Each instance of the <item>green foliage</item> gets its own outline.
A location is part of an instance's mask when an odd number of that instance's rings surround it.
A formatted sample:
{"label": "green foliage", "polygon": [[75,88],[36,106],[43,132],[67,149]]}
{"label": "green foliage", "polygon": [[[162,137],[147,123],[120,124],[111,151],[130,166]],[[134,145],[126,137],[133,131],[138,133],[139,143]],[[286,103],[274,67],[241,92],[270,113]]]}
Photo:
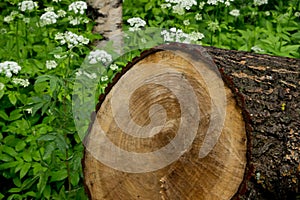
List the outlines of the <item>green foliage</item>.
{"label": "green foliage", "polygon": [[[2,12],[0,18],[0,62],[11,61],[17,62],[22,68],[20,72],[10,77],[0,73],[0,168],[0,199],[87,199],[83,188],[81,160],[83,156],[83,145],[78,137],[72,117],[71,101],[74,73],[90,50],[88,46],[78,45],[70,48],[66,45],[61,45],[55,36],[59,32],[63,33],[67,30],[87,38],[91,41],[102,38],[101,36],[92,34],[93,22],[81,23],[77,25],[70,25],[70,16],[75,17],[80,15],[68,11],[68,7],[73,1],[63,1],[55,3],[50,1],[38,1],[39,8],[23,12],[18,9],[18,0],[7,0],[1,2]],[[66,11],[66,16],[58,19],[56,23],[41,26],[40,16],[45,13],[44,9],[51,6],[56,13],[59,9]],[[58,64],[51,69],[47,68],[45,63],[49,60],[53,60]],[[28,86],[15,82],[15,78],[28,80]],[[15,17],[9,22],[6,17],[11,15]],[[83,14],[81,17],[88,20]],[[10,14],[14,11],[18,11],[14,14]]]}
{"label": "green foliage", "polygon": [[[134,17],[139,17],[147,22],[147,27],[158,27],[168,29],[175,27],[186,33],[190,33],[194,31],[203,33],[205,37],[197,43],[204,45],[214,46],[222,48],[249,51],[253,51],[257,53],[264,53],[283,56],[300,58],[300,2],[297,0],[281,1],[269,0],[267,4],[255,5],[253,0],[239,0],[218,2],[217,0],[209,2],[217,2],[216,5],[209,4],[207,0],[197,0],[197,5],[193,5],[190,9],[185,9],[183,13],[178,13],[173,6],[177,4],[170,3],[165,0],[132,0],[130,1],[124,1],[123,10],[123,14],[125,29],[129,27],[127,20]],[[239,14],[235,15],[229,13],[234,10],[238,10]],[[225,2],[229,2],[228,6]]]}

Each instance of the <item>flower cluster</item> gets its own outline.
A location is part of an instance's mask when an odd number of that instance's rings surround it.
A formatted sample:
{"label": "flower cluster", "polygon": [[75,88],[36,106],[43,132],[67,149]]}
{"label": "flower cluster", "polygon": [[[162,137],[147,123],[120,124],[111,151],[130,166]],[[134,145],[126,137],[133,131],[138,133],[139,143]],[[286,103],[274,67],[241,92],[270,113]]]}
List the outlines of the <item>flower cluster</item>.
{"label": "flower cluster", "polygon": [[264,50],[257,46],[253,46],[252,48],[251,46],[251,50],[255,52],[255,53],[259,53],[264,52]]}
{"label": "flower cluster", "polygon": [[176,5],[173,5],[172,8],[173,12],[179,14],[179,15],[183,15],[185,11],[186,10],[190,10],[190,9],[193,5],[197,5],[197,1],[195,0],[164,0],[169,4],[164,5],[165,7],[169,7],[171,6],[170,3]]}
{"label": "flower cluster", "polygon": [[126,21],[130,24],[131,28],[130,26],[129,31],[137,31],[142,29],[139,27],[144,27],[146,24],[146,22],[142,19],[138,17],[133,17],[135,18],[131,18]]}
{"label": "flower cluster", "polygon": [[208,22],[208,30],[212,31],[213,32],[217,31],[217,29],[218,31],[220,27],[218,21],[213,22],[212,20],[209,24]]}
{"label": "flower cluster", "polygon": [[42,15],[40,18],[41,26],[49,25],[51,24],[55,24],[57,22],[57,18],[59,18],[58,14],[57,16],[53,11],[49,11],[43,14]]}
{"label": "flower cluster", "polygon": [[21,68],[16,62],[10,61],[6,61],[2,63],[0,63],[0,73],[4,73],[6,76],[7,77],[12,77],[12,73],[17,74],[18,74],[18,73],[21,69]]}
{"label": "flower cluster", "polygon": [[22,18],[25,16],[17,11],[12,11],[9,16],[4,17],[4,22],[9,23],[15,19],[17,17]]}
{"label": "flower cluster", "polygon": [[118,70],[118,65],[116,64],[111,64],[109,67],[110,69],[114,71],[117,70]]}
{"label": "flower cluster", "polygon": [[82,1],[76,1],[69,5],[68,9],[69,11],[73,11],[75,14],[80,13],[80,14],[84,14],[86,9],[87,9],[87,5],[86,2]]}
{"label": "flower cluster", "polygon": [[55,40],[61,41],[60,42],[61,45],[67,44],[69,49],[70,49],[76,46],[83,45],[87,45],[89,43],[89,39],[84,37],[80,35],[78,35],[69,31],[64,32],[66,33],[57,33],[55,36]]}
{"label": "flower cluster", "polygon": [[31,11],[38,7],[37,3],[30,0],[31,1],[23,1],[19,3],[18,2],[19,10],[21,10],[23,12],[28,11],[30,12]]}
{"label": "flower cluster", "polygon": [[89,64],[95,64],[99,62],[100,62],[104,65],[106,65],[110,63],[111,61],[112,63],[112,56],[105,51],[103,50],[98,50],[98,49],[94,51],[91,51],[88,57]]}
{"label": "flower cluster", "polygon": [[80,69],[75,73],[77,77],[78,76],[82,76],[83,75],[89,78],[90,79],[96,79],[97,77],[96,73],[89,73],[81,69]]}
{"label": "flower cluster", "polygon": [[230,2],[233,2],[235,0],[225,0],[227,1],[221,0],[208,0],[207,3],[207,4],[212,5],[218,5],[218,3],[224,3],[226,7],[227,6],[230,6]]}
{"label": "flower cluster", "polygon": [[28,79],[13,78],[12,81],[14,84],[20,85],[24,87],[30,86],[28,85],[30,84],[28,80]]}
{"label": "flower cluster", "polygon": [[234,9],[230,11],[229,14],[233,16],[238,17],[240,15],[240,11],[238,9]]}
{"label": "flower cluster", "polygon": [[268,0],[254,0],[254,4],[255,6],[259,6],[264,4],[268,4]]}
{"label": "flower cluster", "polygon": [[50,70],[51,69],[53,69],[57,67],[57,65],[56,61],[52,60],[47,60],[46,63],[46,68]]}
{"label": "flower cluster", "polygon": [[161,33],[161,34],[164,38],[164,41],[167,42],[178,42],[189,43],[192,41],[196,41],[200,40],[205,37],[204,36],[202,33],[197,32],[193,32],[189,34],[183,32],[181,29],[171,28],[170,31],[164,30]]}
{"label": "flower cluster", "polygon": [[68,19],[70,24],[76,26],[74,25],[78,25],[82,23],[87,23],[90,21],[82,17],[76,17],[74,18],[73,16],[69,16]]}

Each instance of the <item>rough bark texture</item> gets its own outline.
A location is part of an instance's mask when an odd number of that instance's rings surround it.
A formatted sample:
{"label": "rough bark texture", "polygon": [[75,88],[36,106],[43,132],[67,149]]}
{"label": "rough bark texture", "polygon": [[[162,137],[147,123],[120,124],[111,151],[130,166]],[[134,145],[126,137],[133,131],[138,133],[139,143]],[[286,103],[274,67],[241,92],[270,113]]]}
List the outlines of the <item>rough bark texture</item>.
{"label": "rough bark texture", "polygon": [[[261,55],[245,52],[226,50],[210,47],[204,47],[213,59],[222,75],[223,80],[230,88],[243,112],[243,117],[246,123],[247,143],[247,164],[243,179],[243,181],[233,199],[242,199],[253,200],[260,199],[264,200],[271,199],[295,199],[299,195],[300,183],[299,185],[300,165],[299,157],[300,147],[300,101],[299,97],[300,77],[300,60],[266,55]],[[143,53],[140,58],[135,59],[131,64],[123,70],[123,74],[134,64],[152,54],[160,50],[156,48]],[[176,44],[168,47],[172,49],[186,49],[201,53],[197,46]],[[85,158],[90,161],[85,162],[85,174],[90,166],[95,164],[96,160],[91,158],[90,154],[87,151]],[[116,76],[113,84],[108,87],[106,93],[109,93],[113,86],[120,78],[122,74]],[[100,102],[104,102],[105,96],[100,96]],[[120,178],[120,185],[124,176],[115,176]],[[100,103],[97,110],[101,107]],[[114,175],[109,177],[113,179]]]}
{"label": "rough bark texture", "polygon": [[240,189],[240,193],[235,196],[241,199],[296,199],[297,194],[299,198],[300,186],[299,180],[300,172],[300,101],[299,97],[300,89],[300,60],[266,55],[259,55],[245,52],[224,50],[210,47],[207,50],[214,60],[223,75],[224,80],[236,95],[240,106],[244,112],[244,118],[247,122],[248,144],[248,168],[244,178],[244,184]]}
{"label": "rough bark texture", "polygon": [[117,47],[121,47],[122,41],[121,33],[122,29],[122,0],[87,0],[87,4],[88,3],[90,7],[89,11],[89,15],[95,20],[96,24],[94,28],[94,32],[96,33],[100,33],[104,38],[103,40],[97,42],[98,47],[106,46],[106,45],[109,40],[113,40],[115,49],[120,49]]}

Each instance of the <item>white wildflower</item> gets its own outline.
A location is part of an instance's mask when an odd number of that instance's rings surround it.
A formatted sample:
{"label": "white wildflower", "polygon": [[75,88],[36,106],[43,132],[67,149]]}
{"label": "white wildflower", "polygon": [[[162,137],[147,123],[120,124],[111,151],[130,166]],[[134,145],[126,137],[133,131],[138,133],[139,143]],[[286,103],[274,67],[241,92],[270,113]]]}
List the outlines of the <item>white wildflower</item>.
{"label": "white wildflower", "polygon": [[42,26],[53,24],[55,24],[57,22],[58,14],[57,16],[54,12],[50,11],[51,12],[47,12],[45,13],[40,17],[41,25]]}
{"label": "white wildflower", "polygon": [[5,86],[4,84],[0,82],[0,90],[3,90]]}
{"label": "white wildflower", "polygon": [[227,1],[224,3],[226,7],[229,7],[231,5],[229,0],[225,0]]}
{"label": "white wildflower", "polygon": [[97,77],[96,73],[91,73],[91,74],[84,71],[83,74],[89,78],[90,79],[96,79]]}
{"label": "white wildflower", "polygon": [[6,34],[7,33],[7,29],[3,28],[1,29],[0,30],[0,34]]}
{"label": "white wildflower", "polygon": [[68,48],[72,48],[76,46],[83,45],[85,45],[89,43],[89,39],[84,37],[80,35],[78,35],[69,31],[64,32],[66,33],[57,33],[55,36],[55,40],[61,41],[60,42],[61,45],[67,44],[68,46]]}
{"label": "white wildflower", "polygon": [[87,5],[86,2],[82,1],[75,1],[77,2],[72,2],[74,3],[70,4],[68,9],[69,11],[73,11],[75,14],[80,13],[80,14],[84,14],[86,9],[87,9]]}
{"label": "white wildflower", "polygon": [[202,16],[203,15],[198,13],[195,15],[195,19],[198,20],[198,21],[203,19]]}
{"label": "white wildflower", "polygon": [[268,16],[270,16],[270,12],[269,11],[265,11],[265,15]]}
{"label": "white wildflower", "polygon": [[104,82],[108,80],[108,76],[105,75],[101,77],[101,81]]}
{"label": "white wildflower", "polygon": [[192,41],[197,41],[203,39],[205,37],[204,34],[203,34],[199,32],[193,32],[189,34],[189,39]]}
{"label": "white wildflower", "polygon": [[70,16],[68,17],[69,21],[70,24],[76,26],[74,25],[78,25],[81,24],[81,20],[79,19],[82,19],[78,17],[72,18],[74,17]]}
{"label": "white wildflower", "polygon": [[6,76],[7,77],[12,77],[12,73],[17,74],[18,74],[18,73],[21,69],[21,68],[16,62],[10,61],[6,61],[2,63],[0,63],[0,73],[4,73]]}
{"label": "white wildflower", "polygon": [[255,53],[259,53],[264,51],[264,50],[257,46],[253,46],[252,48],[251,46],[251,50],[255,52]]}
{"label": "white wildflower", "polygon": [[30,22],[30,18],[26,18],[28,17],[24,18],[23,19],[24,23],[29,24]]}
{"label": "white wildflower", "polygon": [[94,51],[91,51],[88,57],[89,63],[90,64],[95,64],[100,62],[104,65],[106,65],[111,62],[112,62],[112,56],[105,51],[103,50],[98,50],[98,49]]}
{"label": "white wildflower", "polygon": [[44,10],[47,12],[53,12],[54,10],[54,8],[52,7],[46,7]]}
{"label": "white wildflower", "polygon": [[164,9],[171,7],[171,4],[169,3],[167,4],[161,4],[161,8]]}
{"label": "white wildflower", "polygon": [[58,16],[61,17],[65,17],[66,15],[66,11],[62,10],[58,10],[57,13]]}
{"label": "white wildflower", "polygon": [[178,5],[175,5],[172,7],[173,13],[177,14],[182,15],[185,13],[184,8]]}
{"label": "white wildflower", "polygon": [[20,10],[24,12],[25,11],[31,11],[38,7],[37,3],[32,1],[23,1],[19,3],[18,2],[19,10]]}
{"label": "white wildflower", "polygon": [[217,5],[218,1],[219,0],[208,0],[207,3],[207,4],[212,5]]}
{"label": "white wildflower", "polygon": [[254,4],[255,6],[259,6],[264,4],[268,4],[268,0],[254,0]]}
{"label": "white wildflower", "polygon": [[28,85],[30,84],[28,80],[28,79],[14,78],[13,77],[12,82],[15,84],[20,85],[24,87],[30,86]]}
{"label": "white wildflower", "polygon": [[238,17],[240,15],[240,11],[238,9],[234,9],[230,11],[229,14],[235,17]]}
{"label": "white wildflower", "polygon": [[188,20],[184,20],[183,23],[185,26],[186,26],[190,25],[190,21],[187,19]]}
{"label": "white wildflower", "polygon": [[52,0],[52,1],[57,3],[61,1],[62,0]]}
{"label": "white wildflower", "polygon": [[28,114],[32,114],[32,106],[31,108],[25,109],[25,110]]}
{"label": "white wildflower", "polygon": [[300,12],[295,12],[294,15],[296,17],[300,17]]}
{"label": "white wildflower", "polygon": [[142,29],[139,27],[144,27],[146,24],[146,22],[142,19],[138,17],[133,17],[135,18],[131,18],[126,21],[130,24],[131,28],[130,26],[129,31],[137,31]]}
{"label": "white wildflower", "polygon": [[47,60],[46,63],[46,68],[50,70],[56,68],[58,64],[57,65],[56,61],[52,60]]}
{"label": "white wildflower", "polygon": [[161,34],[164,38],[164,41],[167,42],[183,42],[188,43],[189,39],[189,35],[185,33],[180,29],[177,29],[173,27],[173,28],[170,29],[170,31],[164,30],[161,32]]}
{"label": "white wildflower", "polygon": [[111,64],[109,67],[110,69],[114,71],[117,70],[118,70],[118,65],[114,64]]}
{"label": "white wildflower", "polygon": [[216,20],[216,22],[211,21],[208,25],[208,30],[209,30],[213,32],[217,31],[219,28],[219,24]]}
{"label": "white wildflower", "polygon": [[183,9],[190,10],[190,9],[193,5],[197,5],[197,1],[195,0],[164,0],[168,3],[170,3],[177,4],[175,5]]}
{"label": "white wildflower", "polygon": [[4,22],[9,23],[15,19],[10,15],[9,15],[5,17],[4,18]]}
{"label": "white wildflower", "polygon": [[199,5],[199,9],[202,10],[204,8],[205,2],[200,2]]}
{"label": "white wildflower", "polygon": [[67,57],[67,55],[64,55],[62,56],[58,54],[54,54],[54,58],[59,59],[63,59]]}

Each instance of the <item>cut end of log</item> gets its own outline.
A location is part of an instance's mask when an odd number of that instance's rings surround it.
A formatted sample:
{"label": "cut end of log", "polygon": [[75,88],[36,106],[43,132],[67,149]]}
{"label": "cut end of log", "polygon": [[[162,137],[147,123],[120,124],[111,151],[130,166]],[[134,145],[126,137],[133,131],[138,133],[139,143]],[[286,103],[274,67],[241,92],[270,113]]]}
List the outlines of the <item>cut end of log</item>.
{"label": "cut end of log", "polygon": [[231,199],[238,190],[243,179],[246,165],[246,132],[241,110],[237,105],[231,90],[226,87],[218,74],[218,70],[213,68],[211,60],[201,55],[193,55],[194,50],[185,51],[165,49],[146,54],[133,62],[131,67],[114,83],[101,102],[90,132],[86,139],[86,148],[84,162],[84,171],[85,183],[92,199],[123,199],[211,199]]}

